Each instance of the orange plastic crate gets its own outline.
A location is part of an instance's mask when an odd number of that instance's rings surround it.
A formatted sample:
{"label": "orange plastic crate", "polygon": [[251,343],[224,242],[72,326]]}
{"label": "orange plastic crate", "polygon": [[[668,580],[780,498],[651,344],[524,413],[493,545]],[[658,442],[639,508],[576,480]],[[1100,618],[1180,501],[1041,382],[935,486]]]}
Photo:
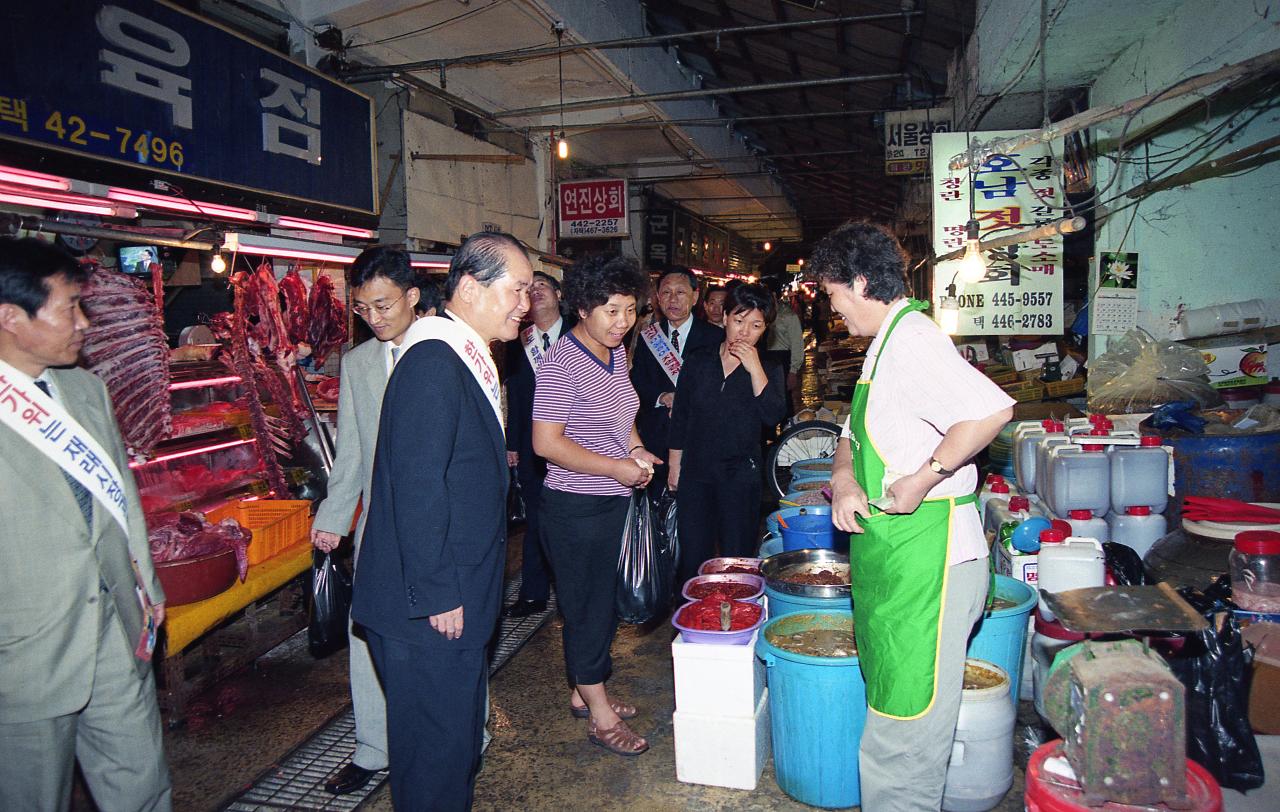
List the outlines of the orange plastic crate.
{"label": "orange plastic crate", "polygon": [[248,561],[251,566],[265,561],[308,537],[310,526],[310,500],[250,500],[230,502],[205,514],[210,522],[216,523],[228,517],[233,518],[254,533],[247,550]]}

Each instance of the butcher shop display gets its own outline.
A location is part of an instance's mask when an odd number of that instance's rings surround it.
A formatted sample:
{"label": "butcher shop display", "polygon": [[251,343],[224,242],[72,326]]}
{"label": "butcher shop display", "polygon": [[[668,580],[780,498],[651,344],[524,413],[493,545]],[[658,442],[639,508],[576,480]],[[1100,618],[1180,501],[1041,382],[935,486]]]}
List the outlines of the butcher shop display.
{"label": "butcher shop display", "polygon": [[216,524],[210,523],[203,514],[196,512],[162,514],[150,517],[148,522],[149,532],[148,536],[151,555],[154,562],[158,564],[184,560],[232,549],[236,555],[239,578],[242,583],[247,576],[248,568],[247,548],[252,540],[252,532],[242,526],[233,518],[227,518]]}
{"label": "butcher shop display", "polygon": [[[159,441],[168,437],[172,429],[169,390],[169,347],[163,327],[162,310],[153,292],[139,279],[101,266],[97,262],[86,261],[89,276],[81,291],[81,304],[91,324],[85,333],[82,355],[88,369],[101,378],[107,387],[124,440],[134,454],[148,454]],[[159,285],[160,264],[153,264],[153,284]]]}
{"label": "butcher shop display", "polygon": [[347,338],[346,310],[336,296],[334,284],[331,278],[322,274],[318,274],[312,286],[309,303],[310,307],[309,342],[316,367],[321,367],[329,354],[343,344]]}
{"label": "butcher shop display", "polygon": [[296,346],[309,343],[309,330],[311,319],[307,288],[296,267],[291,267],[285,276],[279,281],[279,288],[284,300],[283,316],[289,340]]}

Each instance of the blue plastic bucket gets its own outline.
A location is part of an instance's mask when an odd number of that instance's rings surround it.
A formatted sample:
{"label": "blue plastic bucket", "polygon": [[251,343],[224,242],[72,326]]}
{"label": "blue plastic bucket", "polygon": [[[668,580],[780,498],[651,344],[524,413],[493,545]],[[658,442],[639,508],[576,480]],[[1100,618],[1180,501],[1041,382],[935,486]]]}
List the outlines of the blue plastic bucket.
{"label": "blue plastic bucket", "polygon": [[813,479],[830,479],[832,474],[832,458],[813,458],[794,462],[790,467],[791,482],[805,481]]}
{"label": "blue plastic bucket", "polygon": [[770,534],[763,540],[759,549],[758,557],[762,558],[767,558],[778,553],[783,552],[783,544],[781,536],[776,534]]}
{"label": "blue plastic bucket", "polygon": [[784,551],[819,548],[828,549],[835,549],[837,533],[832,521],[831,508],[819,508],[811,509],[806,513],[785,518],[786,525],[780,525]]}
{"label": "blue plastic bucket", "polygon": [[1023,668],[1030,614],[1037,602],[1037,593],[1033,588],[1022,582],[999,573],[995,578],[995,597],[1016,604],[1011,607],[985,612],[976,625],[968,647],[967,657],[989,661],[998,666],[1010,676],[1011,700],[1016,706]]}
{"label": "blue plastic bucket", "polygon": [[783,518],[790,523],[791,517],[799,515],[807,515],[811,513],[826,513],[829,517],[831,510],[830,505],[820,505],[816,506],[783,507],[770,513],[766,518],[766,532],[770,535],[781,536],[781,527],[779,523],[779,517]]}
{"label": "blue plastic bucket", "polygon": [[852,623],[851,610],[787,615],[769,620],[761,629],[755,652],[766,664],[771,718],[772,746],[777,784],[786,794],[805,804],[827,808],[846,808],[860,804],[859,745],[867,714],[865,686],[857,657],[815,657],[778,648],[769,642],[770,629],[786,633],[828,625]]}
{"label": "blue plastic bucket", "polygon": [[811,612],[851,611],[851,599],[847,596],[830,598],[808,597],[783,593],[766,584],[765,591],[767,602],[768,617],[773,618],[788,614],[802,612]]}

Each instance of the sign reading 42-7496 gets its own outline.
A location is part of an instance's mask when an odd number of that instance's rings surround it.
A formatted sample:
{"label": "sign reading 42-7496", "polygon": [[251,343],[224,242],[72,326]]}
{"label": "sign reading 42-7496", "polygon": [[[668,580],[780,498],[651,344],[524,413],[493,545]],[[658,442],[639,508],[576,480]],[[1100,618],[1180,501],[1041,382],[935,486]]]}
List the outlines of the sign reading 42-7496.
{"label": "sign reading 42-7496", "polygon": [[149,169],[371,213],[376,211],[372,110],[369,97],[219,26],[160,0],[55,0],[29,1],[0,3],[0,23],[5,41],[0,49],[0,136]]}

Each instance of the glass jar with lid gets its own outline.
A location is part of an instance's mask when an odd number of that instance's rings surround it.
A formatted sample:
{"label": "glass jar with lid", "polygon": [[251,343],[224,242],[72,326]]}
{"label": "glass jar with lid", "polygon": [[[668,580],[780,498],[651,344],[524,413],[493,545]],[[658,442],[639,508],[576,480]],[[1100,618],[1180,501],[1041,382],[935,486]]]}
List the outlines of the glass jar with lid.
{"label": "glass jar with lid", "polygon": [[1229,556],[1229,567],[1233,601],[1243,610],[1262,613],[1280,613],[1280,532],[1264,530],[1251,530],[1238,533],[1235,537],[1233,549]]}

